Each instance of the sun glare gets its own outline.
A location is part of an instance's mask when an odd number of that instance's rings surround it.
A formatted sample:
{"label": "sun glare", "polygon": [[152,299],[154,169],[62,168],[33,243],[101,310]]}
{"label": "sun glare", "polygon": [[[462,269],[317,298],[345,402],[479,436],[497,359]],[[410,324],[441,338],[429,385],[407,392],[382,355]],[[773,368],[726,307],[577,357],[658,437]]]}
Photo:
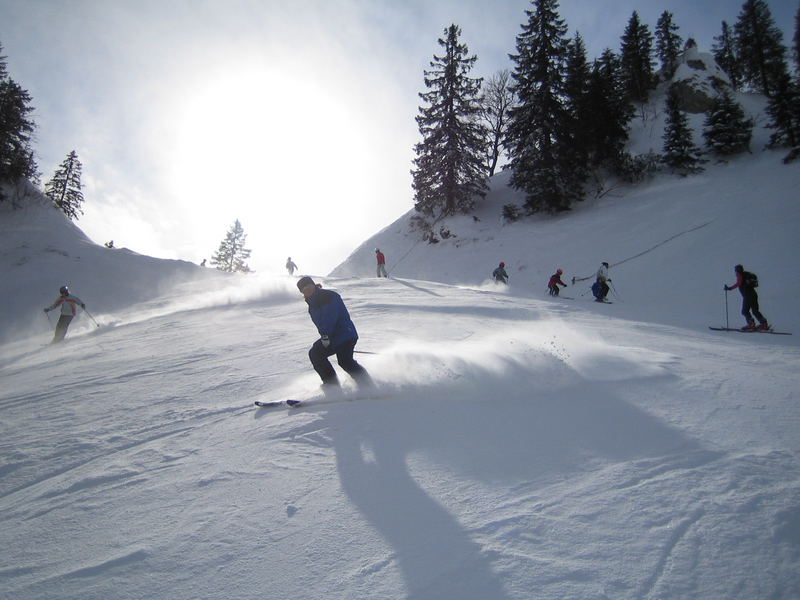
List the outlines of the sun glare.
{"label": "sun glare", "polygon": [[365,164],[367,149],[361,133],[363,126],[343,96],[315,81],[260,67],[251,67],[225,73],[207,81],[196,89],[183,91],[176,122],[170,125],[175,133],[168,170],[173,194],[189,207],[195,220],[201,220],[219,240],[235,217],[240,219],[248,235],[248,245],[279,255],[292,245],[296,246],[301,222],[309,234],[329,228],[338,204],[352,200],[355,165]]}

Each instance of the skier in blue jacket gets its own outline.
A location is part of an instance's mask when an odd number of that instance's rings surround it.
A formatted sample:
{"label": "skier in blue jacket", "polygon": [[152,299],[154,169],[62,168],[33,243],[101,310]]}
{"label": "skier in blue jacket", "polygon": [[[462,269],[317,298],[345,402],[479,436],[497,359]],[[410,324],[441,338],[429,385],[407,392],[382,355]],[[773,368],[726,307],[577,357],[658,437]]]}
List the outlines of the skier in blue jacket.
{"label": "skier in blue jacket", "polygon": [[343,369],[361,386],[372,384],[369,374],[353,357],[354,348],[358,339],[358,334],[345,305],[340,295],[330,290],[322,289],[321,285],[315,283],[311,277],[303,276],[297,281],[297,287],[303,295],[308,306],[309,314],[321,337],[314,343],[309,351],[309,358],[315,370],[321,378],[324,386],[338,388],[340,384],[337,375],[328,358],[335,354],[339,365]]}

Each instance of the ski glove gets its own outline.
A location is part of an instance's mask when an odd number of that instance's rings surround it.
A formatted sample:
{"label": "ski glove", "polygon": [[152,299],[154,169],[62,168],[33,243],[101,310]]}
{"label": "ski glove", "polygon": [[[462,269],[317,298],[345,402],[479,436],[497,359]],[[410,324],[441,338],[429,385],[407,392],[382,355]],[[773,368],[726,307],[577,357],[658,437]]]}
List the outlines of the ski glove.
{"label": "ski glove", "polygon": [[85,304],[81,304],[81,308],[85,310],[86,306],[85,308]]}
{"label": "ski glove", "polygon": [[48,313],[50,310],[49,306],[48,308],[45,308],[43,309],[45,313]]}
{"label": "ski glove", "polygon": [[326,335],[322,335],[320,339],[321,343],[324,348],[328,348],[330,345],[330,341],[328,336]]}
{"label": "ski glove", "polygon": [[725,286],[724,284],[724,290],[726,291],[730,291],[731,288],[726,284]]}

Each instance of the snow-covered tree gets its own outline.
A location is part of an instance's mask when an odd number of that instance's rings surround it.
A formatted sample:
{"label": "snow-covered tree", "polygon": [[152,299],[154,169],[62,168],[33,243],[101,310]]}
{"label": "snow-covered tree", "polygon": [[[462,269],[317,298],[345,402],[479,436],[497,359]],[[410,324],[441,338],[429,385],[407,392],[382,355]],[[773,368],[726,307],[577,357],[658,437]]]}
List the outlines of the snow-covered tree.
{"label": "snow-covered tree", "polygon": [[712,53],[717,63],[729,77],[732,87],[736,90],[740,89],[742,80],[741,66],[736,56],[735,43],[734,35],[727,22],[722,21],[721,27],[722,27],[721,35],[714,38],[715,43],[712,47]]}
{"label": "snow-covered tree", "polygon": [[219,270],[227,272],[241,272],[246,273],[251,271],[245,261],[249,258],[251,251],[245,247],[247,237],[238,219],[229,230],[225,238],[220,244],[218,249],[211,258],[211,264]]}
{"label": "snow-covered tree", "polygon": [[661,69],[667,79],[671,78],[674,73],[683,42],[681,36],[676,32],[680,29],[673,21],[673,15],[668,11],[664,11],[659,17],[656,28],[656,52],[660,60],[661,65]]}
{"label": "snow-covered tree", "polygon": [[50,198],[54,205],[61,210],[71,219],[77,219],[79,214],[83,214],[82,207],[84,199],[81,188],[82,165],[76,153],[73,149],[55,171],[54,177],[45,185],[45,195]]}
{"label": "snow-covered tree", "polygon": [[652,57],[653,49],[653,38],[648,26],[640,21],[638,13],[634,10],[621,40],[621,50],[620,55],[623,78],[629,99],[634,102],[647,102],[649,91],[655,87],[656,81]]}
{"label": "snow-covered tree", "polygon": [[788,72],[785,60],[786,49],[782,42],[783,34],[775,24],[768,6],[764,0],[746,0],[735,25],[736,53],[742,69],[744,81],[768,97],[772,97],[781,83],[782,76]]}
{"label": "snow-covered tree", "polygon": [[471,212],[478,197],[484,197],[488,189],[485,163],[486,131],[480,120],[480,92],[481,80],[468,77],[477,57],[468,55],[468,47],[460,42],[461,28],[453,24],[444,30],[445,36],[437,41],[444,49],[443,56],[435,56],[424,76],[425,85],[430,91],[419,95],[428,105],[420,108],[416,120],[423,140],[414,147],[416,155],[412,172],[415,206],[418,212],[435,217]]}
{"label": "snow-covered tree", "polygon": [[679,98],[672,87],[667,95],[666,104],[666,118],[664,135],[663,160],[673,171],[682,175],[694,174],[703,171],[701,154],[699,148],[694,144],[692,131],[685,113],[680,109]]}
{"label": "snow-covered tree", "polygon": [[484,83],[481,97],[482,119],[488,132],[488,139],[486,155],[486,161],[490,178],[495,173],[505,141],[509,120],[509,112],[514,105],[515,99],[511,86],[511,75],[509,70],[501,70],[495,74]]}
{"label": "snow-covered tree", "polygon": [[[8,76],[5,57],[0,56],[0,183],[15,183],[24,178],[37,180],[38,172],[31,144],[35,126],[30,116],[33,111],[31,104],[31,95]],[[0,202],[5,199],[0,191]]]}
{"label": "snow-covered tree", "polygon": [[712,153],[721,156],[726,156],[740,153],[748,150],[754,124],[752,119],[748,118],[739,104],[727,90],[723,90],[714,100],[706,115],[703,132],[706,144]]}
{"label": "snow-covered tree", "polygon": [[512,111],[508,138],[511,151],[511,186],[525,193],[526,201],[525,206],[529,212],[554,212],[568,210],[574,201],[583,199],[583,182],[573,169],[573,159],[570,151],[571,131],[570,117],[564,103],[564,72],[568,46],[567,27],[558,14],[558,2],[554,0],[532,0],[533,10],[525,10],[529,21],[522,25],[522,33],[516,37],[516,54],[510,56],[516,65],[512,75],[518,103]]}

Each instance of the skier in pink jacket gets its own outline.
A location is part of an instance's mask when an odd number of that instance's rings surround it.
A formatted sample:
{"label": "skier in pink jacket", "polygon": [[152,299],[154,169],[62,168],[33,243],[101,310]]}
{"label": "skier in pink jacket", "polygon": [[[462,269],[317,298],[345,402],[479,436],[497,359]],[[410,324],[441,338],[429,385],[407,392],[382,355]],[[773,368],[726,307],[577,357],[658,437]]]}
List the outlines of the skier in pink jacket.
{"label": "skier in pink jacket", "polygon": [[60,296],[52,305],[44,309],[45,314],[60,307],[60,317],[56,326],[54,337],[51,343],[56,343],[63,340],[71,322],[76,315],[78,306],[85,310],[85,304],[77,297],[70,294],[67,285],[60,287]]}

